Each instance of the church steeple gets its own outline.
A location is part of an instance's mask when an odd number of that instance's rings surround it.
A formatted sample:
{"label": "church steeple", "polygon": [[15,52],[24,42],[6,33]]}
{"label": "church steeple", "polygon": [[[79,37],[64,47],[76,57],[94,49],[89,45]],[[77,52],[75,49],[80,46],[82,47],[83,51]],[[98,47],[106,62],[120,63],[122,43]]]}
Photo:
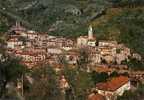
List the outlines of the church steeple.
{"label": "church steeple", "polygon": [[16,26],[18,29],[21,25],[20,24],[20,22],[16,21]]}
{"label": "church steeple", "polygon": [[93,39],[93,30],[91,24],[88,29],[88,39]]}

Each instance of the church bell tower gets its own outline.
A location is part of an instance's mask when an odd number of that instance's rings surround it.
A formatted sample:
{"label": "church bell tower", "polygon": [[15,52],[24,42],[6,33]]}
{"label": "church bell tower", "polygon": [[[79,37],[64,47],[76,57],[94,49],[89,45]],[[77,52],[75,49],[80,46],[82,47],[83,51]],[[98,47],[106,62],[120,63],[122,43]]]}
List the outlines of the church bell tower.
{"label": "church bell tower", "polygon": [[91,24],[88,29],[88,39],[93,39],[93,30]]}

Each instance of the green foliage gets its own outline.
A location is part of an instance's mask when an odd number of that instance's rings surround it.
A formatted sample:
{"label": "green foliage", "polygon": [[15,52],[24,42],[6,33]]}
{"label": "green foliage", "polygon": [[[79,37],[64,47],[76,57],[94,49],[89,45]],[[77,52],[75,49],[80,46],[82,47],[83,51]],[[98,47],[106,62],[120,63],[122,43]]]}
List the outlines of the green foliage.
{"label": "green foliage", "polygon": [[1,67],[4,67],[2,68],[4,71],[3,75],[4,73],[5,75],[5,77],[7,81],[16,81],[17,78],[21,78],[21,77],[25,72],[26,71],[24,66],[20,64],[20,61],[14,58],[15,59],[11,58],[8,58],[4,63],[3,61]]}
{"label": "green foliage", "polygon": [[23,74],[24,75],[26,71],[26,70],[24,66],[20,64],[20,60],[16,59],[18,58],[13,58],[9,56],[7,56],[2,59],[4,60],[1,60],[0,65],[0,84],[1,82],[0,91],[0,97],[4,96],[6,93],[6,87],[7,83],[12,82],[17,82],[17,79],[21,78]]}
{"label": "green foliage", "polygon": [[[142,46],[144,42],[144,28],[143,30],[144,25],[144,21],[143,16],[144,18],[144,13],[143,8],[131,9],[123,9],[125,8],[119,10],[122,10],[117,14],[113,15],[115,14],[110,15],[112,14],[107,13],[106,17],[103,18],[103,20],[107,20],[106,21],[102,23],[97,25],[97,27],[95,27],[95,32],[98,39],[111,40],[116,40],[120,43],[124,43],[127,47],[131,48],[131,50],[141,54],[142,55],[144,55],[144,47]],[[109,18],[109,16],[110,16],[112,17]],[[107,18],[108,17],[108,20]]]}
{"label": "green foliage", "polygon": [[88,55],[88,50],[84,48],[81,48],[79,51],[79,58],[77,62],[78,64],[78,68],[80,68],[80,70],[87,70],[87,66],[89,63],[90,62],[88,58],[89,54]]}
{"label": "green foliage", "polygon": [[109,77],[107,73],[103,72],[102,73],[98,73],[94,71],[91,73],[91,75],[92,79],[95,84],[99,83],[100,82],[105,82],[107,79]]}
{"label": "green foliage", "polygon": [[144,70],[144,63],[143,62],[138,60],[134,58],[129,58],[129,61],[126,61],[126,60],[121,63],[128,65],[128,68],[132,70]]}
{"label": "green foliage", "polygon": [[140,84],[137,90],[133,92],[131,91],[126,91],[123,95],[123,96],[118,97],[117,100],[141,100],[143,98],[144,92],[144,85]]}
{"label": "green foliage", "polygon": [[77,92],[75,92],[77,99],[78,100],[85,100],[87,95],[87,91],[92,88],[93,85],[92,80],[89,74],[90,73],[84,72],[79,72],[79,74],[77,78],[75,91]]}
{"label": "green foliage", "polygon": [[120,75],[115,71],[111,73],[110,76],[111,77],[116,77]]}
{"label": "green foliage", "polygon": [[[67,78],[69,84],[72,91],[70,94],[67,95],[73,95],[71,96],[75,99],[72,100],[85,100],[89,89],[91,89],[94,85],[94,84],[91,77],[90,73],[88,73],[85,71],[81,71],[77,69],[73,69],[69,68],[66,67],[64,70],[64,72],[63,72],[66,77],[66,80]],[[70,100],[68,99],[66,98],[66,100]]]}
{"label": "green foliage", "polygon": [[29,91],[26,92],[25,95],[28,100],[59,100],[57,99],[61,98],[61,91],[60,91],[58,79],[59,79],[53,68],[49,66],[43,66],[43,67],[36,69],[33,71],[32,76],[33,77],[35,82],[30,86]]}
{"label": "green foliage", "polygon": [[116,49],[116,53],[118,53],[118,55],[121,51],[121,49]]}
{"label": "green foliage", "polygon": [[135,95],[135,93],[127,91],[123,94],[123,96],[117,98],[117,100],[136,100],[137,99]]}
{"label": "green foliage", "polygon": [[142,0],[107,0],[113,4],[113,6],[120,7],[126,6],[130,7],[134,7],[143,5],[144,3],[144,1]]}
{"label": "green foliage", "polygon": [[1,22],[0,25],[0,32],[6,32],[8,30],[8,26],[3,22]]}
{"label": "green foliage", "polygon": [[[9,27],[7,18],[6,18],[0,14],[0,33],[1,33],[7,32]],[[3,35],[4,34],[2,34],[2,35]]]}
{"label": "green foliage", "polygon": [[118,74],[116,71],[112,72],[109,76],[107,73],[103,72],[99,73],[95,71],[91,72],[92,81],[96,84],[101,82],[105,82],[110,78],[112,78],[117,77],[121,75],[128,76],[128,74],[126,73],[122,74]]}
{"label": "green foliage", "polygon": [[[17,21],[16,20],[20,21],[26,26],[31,29],[44,32],[49,30],[57,21],[63,21],[65,22],[61,24],[61,26],[56,28],[51,34],[55,35],[60,34],[63,36],[68,36],[66,35],[73,36],[77,36],[82,33],[83,35],[85,32],[85,28],[82,28],[81,25],[87,25],[87,22],[89,22],[91,18],[95,19],[95,17],[99,16],[105,7],[107,3],[105,0],[95,0],[91,1],[87,0],[70,0],[72,1],[65,0],[59,1],[61,0],[43,0],[39,1],[35,0],[28,0],[30,1],[25,0],[21,1],[17,0],[12,1],[7,0],[3,1],[0,1],[0,13],[4,14],[5,17],[13,22]],[[76,15],[65,12],[65,10],[69,10],[70,8],[70,12],[76,13],[69,7],[72,6],[78,10],[82,14]]]}
{"label": "green foliage", "polygon": [[143,25],[144,19],[143,20],[144,12],[144,11],[140,9],[133,11],[132,10],[128,10],[124,11],[121,15],[116,17],[114,20],[119,28],[121,33],[119,37],[119,41],[126,44],[127,46],[131,48],[135,51],[142,54],[144,53],[144,49],[143,46],[140,45],[144,45],[143,43],[144,39],[144,28],[143,30],[144,24]]}

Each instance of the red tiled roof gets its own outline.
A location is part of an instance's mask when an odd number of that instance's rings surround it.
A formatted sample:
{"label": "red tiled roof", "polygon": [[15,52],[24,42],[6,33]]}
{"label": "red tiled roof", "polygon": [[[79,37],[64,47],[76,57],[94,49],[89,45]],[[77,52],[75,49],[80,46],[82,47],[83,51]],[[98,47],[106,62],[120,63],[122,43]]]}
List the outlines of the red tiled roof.
{"label": "red tiled roof", "polygon": [[129,80],[129,78],[124,76],[118,76],[120,77],[112,78],[111,80],[104,83],[100,83],[96,84],[96,88],[100,90],[110,91],[114,91],[121,87],[122,85],[126,84]]}
{"label": "red tiled roof", "polygon": [[97,67],[95,68],[97,72],[110,72],[114,70],[114,69],[106,67],[102,67],[104,66],[100,67]]}
{"label": "red tiled roof", "polygon": [[101,95],[97,93],[98,94],[93,94],[95,93],[91,94],[90,94],[88,98],[88,100],[105,100],[104,96]]}

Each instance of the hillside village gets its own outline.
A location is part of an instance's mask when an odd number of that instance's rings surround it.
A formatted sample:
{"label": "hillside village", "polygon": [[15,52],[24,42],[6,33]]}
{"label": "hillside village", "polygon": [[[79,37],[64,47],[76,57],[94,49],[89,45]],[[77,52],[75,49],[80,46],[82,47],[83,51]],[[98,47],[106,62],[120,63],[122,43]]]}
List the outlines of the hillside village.
{"label": "hillside village", "polygon": [[7,52],[11,54],[13,54],[18,57],[23,57],[22,62],[30,68],[31,68],[41,63],[45,62],[51,64],[58,64],[59,57],[64,56],[65,56],[68,63],[74,65],[76,64],[78,59],[79,59],[80,54],[80,50],[85,48],[87,51],[89,60],[91,65],[106,63],[109,64],[116,64],[120,65],[124,60],[128,60],[128,57],[132,56],[133,57],[138,58],[136,59],[141,60],[141,56],[139,54],[135,53],[131,53],[131,50],[123,44],[116,43],[118,42],[116,41],[109,41],[101,40],[97,41],[96,36],[93,36],[93,31],[91,26],[89,27],[87,36],[81,36],[74,40],[62,37],[51,36],[46,33],[39,33],[34,31],[30,31],[24,28],[18,23],[16,23],[16,25],[12,27],[9,31],[9,33],[7,41]]}
{"label": "hillside village", "polygon": [[143,100],[144,98],[144,27],[144,0],[0,0],[0,74],[0,100]]}
{"label": "hillside village", "polygon": [[[127,72],[129,75],[129,77],[124,76],[120,76],[110,79],[106,82],[96,84],[96,88],[94,89],[92,94],[89,95],[88,100],[98,100],[93,98],[106,98],[106,99],[107,100],[114,100],[116,99],[118,95],[122,95],[126,90],[130,90],[131,88],[131,82],[129,81],[136,80],[137,82],[137,79],[144,83],[144,73],[142,72],[133,72],[133,73],[129,71],[128,66],[123,64],[124,61],[129,61],[129,57],[135,58],[136,59],[140,61],[142,59],[140,55],[138,53],[134,53],[127,47],[123,44],[119,43],[116,41],[97,40],[97,37],[93,35],[93,31],[92,26],[89,26],[88,31],[88,35],[86,36],[80,36],[76,39],[64,38],[66,37],[52,36],[48,35],[48,33],[39,33],[34,31],[28,30],[20,25],[20,23],[16,23],[16,25],[12,26],[8,32],[7,47],[7,53],[13,56],[15,56],[21,59],[21,63],[27,66],[27,68],[32,69],[37,68],[42,65],[44,64],[48,64],[53,66],[56,71],[63,69],[62,61],[66,61],[70,67],[75,67],[80,63],[77,61],[83,57],[87,57],[87,62],[88,60],[86,67],[87,72],[91,71],[92,70],[99,72],[105,72],[109,74],[115,71],[119,73],[123,73]],[[63,91],[65,94],[65,89],[69,88],[69,84],[65,78],[63,75],[60,81],[60,87]],[[99,100],[105,100],[105,99],[98,99]],[[98,92],[93,92],[96,91]]]}

